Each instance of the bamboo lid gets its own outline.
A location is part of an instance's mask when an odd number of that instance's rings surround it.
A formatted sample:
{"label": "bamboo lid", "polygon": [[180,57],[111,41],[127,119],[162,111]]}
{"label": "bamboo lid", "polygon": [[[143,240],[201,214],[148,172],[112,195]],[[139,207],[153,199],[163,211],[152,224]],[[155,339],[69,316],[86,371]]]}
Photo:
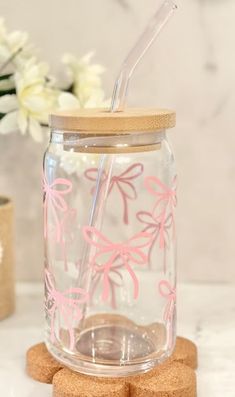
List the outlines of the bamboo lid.
{"label": "bamboo lid", "polygon": [[79,109],[68,111],[62,111],[54,113],[50,115],[49,124],[51,128],[61,130],[64,132],[68,131],[95,132],[105,134],[112,134],[115,132],[121,133],[132,132],[152,132],[174,127],[176,116],[174,111],[163,109],[153,109],[149,108],[145,109],[129,108],[122,112],[115,112],[111,113],[108,109]]}

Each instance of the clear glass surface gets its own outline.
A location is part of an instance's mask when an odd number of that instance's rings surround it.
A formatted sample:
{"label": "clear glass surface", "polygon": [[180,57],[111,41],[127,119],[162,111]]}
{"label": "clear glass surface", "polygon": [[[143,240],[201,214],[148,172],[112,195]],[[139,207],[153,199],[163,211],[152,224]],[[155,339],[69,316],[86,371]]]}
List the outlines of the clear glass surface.
{"label": "clear glass surface", "polygon": [[75,370],[85,373],[100,376],[123,376],[146,371],[167,358],[171,353],[175,344],[176,296],[175,253],[176,230],[174,214],[176,203],[176,174],[173,154],[164,131],[108,136],[101,136],[53,131],[50,144],[44,159],[44,175],[43,179],[44,201],[45,277],[46,342],[49,350],[59,361]]}

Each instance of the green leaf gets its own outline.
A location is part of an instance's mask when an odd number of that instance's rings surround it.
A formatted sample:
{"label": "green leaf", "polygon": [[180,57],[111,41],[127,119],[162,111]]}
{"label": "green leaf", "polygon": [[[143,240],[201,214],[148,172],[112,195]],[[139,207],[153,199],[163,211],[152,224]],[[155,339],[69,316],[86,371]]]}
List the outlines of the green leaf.
{"label": "green leaf", "polygon": [[9,95],[16,94],[16,89],[14,88],[11,89],[2,91],[0,91],[0,97],[4,96],[5,95]]}
{"label": "green leaf", "polygon": [[0,81],[3,80],[8,79],[13,76],[13,73],[7,73],[9,74],[0,75]]}

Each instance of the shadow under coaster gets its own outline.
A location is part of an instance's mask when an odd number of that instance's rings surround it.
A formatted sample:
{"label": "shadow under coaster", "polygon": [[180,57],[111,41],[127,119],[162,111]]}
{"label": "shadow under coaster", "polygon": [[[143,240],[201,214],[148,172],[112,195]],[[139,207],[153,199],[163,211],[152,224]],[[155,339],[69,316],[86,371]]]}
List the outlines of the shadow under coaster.
{"label": "shadow under coaster", "polygon": [[190,340],[181,337],[177,337],[176,346],[172,355],[167,361],[146,373],[123,378],[102,378],[89,376],[73,372],[69,369],[65,368],[50,355],[44,343],[41,343],[31,347],[27,352],[26,365],[26,369],[29,376],[40,382],[53,384],[53,397],[158,397],[196,397],[196,375],[194,370],[197,368],[197,348]]}

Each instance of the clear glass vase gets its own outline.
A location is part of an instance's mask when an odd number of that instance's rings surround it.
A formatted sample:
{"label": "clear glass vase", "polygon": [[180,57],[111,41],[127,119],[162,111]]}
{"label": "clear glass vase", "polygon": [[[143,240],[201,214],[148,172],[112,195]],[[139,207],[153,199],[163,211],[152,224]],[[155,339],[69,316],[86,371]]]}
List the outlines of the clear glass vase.
{"label": "clear glass vase", "polygon": [[176,299],[175,245],[176,238],[175,217],[177,179],[173,154],[166,135],[166,129],[174,125],[175,115],[169,111],[130,109],[124,112],[114,114],[96,109],[95,110],[56,114],[51,117],[51,140],[44,158],[43,190],[44,196],[45,282],[46,343],[50,352],[65,365],[79,372],[100,376],[123,376],[146,371],[166,359],[171,353],[175,345]]}

